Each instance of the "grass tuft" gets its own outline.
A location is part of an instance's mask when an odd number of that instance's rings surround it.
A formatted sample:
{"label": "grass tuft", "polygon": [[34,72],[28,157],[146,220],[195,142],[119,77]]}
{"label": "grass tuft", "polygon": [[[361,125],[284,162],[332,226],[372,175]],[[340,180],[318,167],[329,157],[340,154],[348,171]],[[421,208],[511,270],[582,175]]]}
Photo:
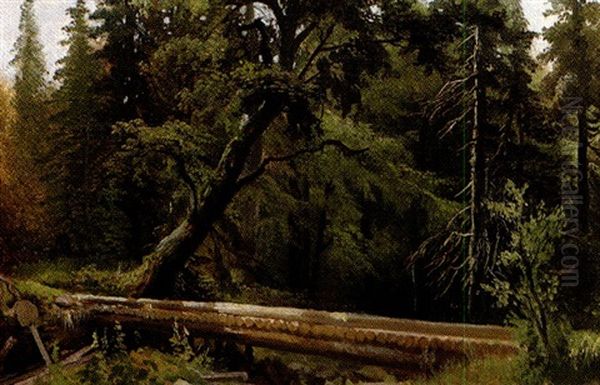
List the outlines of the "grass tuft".
{"label": "grass tuft", "polygon": [[471,361],[470,363],[449,367],[430,378],[409,382],[405,385],[507,385],[519,385],[518,369],[514,358],[504,358],[493,357],[484,359]]}

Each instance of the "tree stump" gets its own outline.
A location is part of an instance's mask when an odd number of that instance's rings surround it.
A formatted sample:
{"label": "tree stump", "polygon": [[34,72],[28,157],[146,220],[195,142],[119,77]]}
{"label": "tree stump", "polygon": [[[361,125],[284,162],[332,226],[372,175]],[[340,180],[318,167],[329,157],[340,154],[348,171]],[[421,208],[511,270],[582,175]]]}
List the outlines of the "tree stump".
{"label": "tree stump", "polygon": [[40,352],[47,366],[52,364],[49,354],[44,345],[36,325],[39,318],[39,311],[36,305],[29,301],[25,300],[18,300],[10,311],[22,327],[30,328],[29,329]]}

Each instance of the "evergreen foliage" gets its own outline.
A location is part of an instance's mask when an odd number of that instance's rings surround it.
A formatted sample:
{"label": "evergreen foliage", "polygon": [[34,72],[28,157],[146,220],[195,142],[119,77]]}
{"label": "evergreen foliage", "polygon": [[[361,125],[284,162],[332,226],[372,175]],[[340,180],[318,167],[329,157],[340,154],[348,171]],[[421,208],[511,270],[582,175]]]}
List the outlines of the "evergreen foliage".
{"label": "evergreen foliage", "polygon": [[59,61],[60,68],[54,78],[61,84],[52,97],[54,103],[52,135],[51,141],[52,147],[49,163],[50,167],[55,171],[48,182],[51,214],[59,232],[59,243],[57,252],[64,255],[90,256],[99,251],[93,248],[100,238],[97,234],[106,224],[102,215],[107,210],[98,204],[103,178],[101,174],[102,161],[109,134],[106,124],[99,121],[99,109],[95,89],[101,75],[101,68],[92,47],[91,30],[88,24],[88,12],[84,0],[79,0],[68,12],[72,21],[65,29],[69,37],[62,43],[69,47],[66,56]]}
{"label": "evergreen foliage", "polygon": [[5,180],[9,185],[19,208],[19,227],[23,232],[22,237],[30,237],[17,242],[16,252],[26,257],[39,253],[52,241],[51,222],[48,217],[45,206],[46,198],[46,187],[44,183],[49,171],[44,166],[47,160],[49,146],[48,139],[49,134],[48,119],[48,91],[44,56],[39,38],[39,29],[35,17],[33,0],[22,2],[19,26],[19,36],[14,45],[15,56],[11,63],[16,71],[11,100],[14,111],[14,119],[3,132],[6,151],[4,168],[11,173]]}
{"label": "evergreen foliage", "polygon": [[[32,0],[23,0],[14,56],[15,81],[0,83],[0,270],[31,268],[20,273],[30,290],[55,296],[27,277],[34,274],[45,284],[86,291],[205,300],[238,300],[353,310],[430,319],[495,322],[508,318],[525,324],[523,342],[530,352],[524,362],[531,383],[551,377],[569,365],[588,368],[597,360],[595,336],[570,334],[564,324],[583,325],[581,319],[594,314],[598,286],[592,273],[571,298],[560,290],[557,272],[560,242],[565,239],[561,192],[568,185],[581,192],[582,204],[576,215],[581,227],[570,237],[580,241],[585,271],[600,272],[594,250],[598,244],[599,199],[598,97],[598,4],[577,0],[555,0],[550,11],[558,20],[543,33],[550,46],[538,59],[531,54],[532,34],[518,1],[314,0],[176,0],[144,1],[101,0],[91,15],[84,0],[74,2],[65,31],[67,52],[50,84]],[[118,340],[121,362],[97,355],[96,368],[84,372],[87,383],[128,383],[127,376],[139,375],[151,381]],[[200,363],[184,332],[176,326],[173,341],[180,360]],[[580,177],[562,178],[565,163],[576,164]],[[585,317],[560,317],[564,309],[586,309]],[[581,95],[581,105],[564,113],[560,106]],[[558,370],[551,362],[569,353],[572,361]],[[489,306],[490,295],[497,300],[501,312]]]}

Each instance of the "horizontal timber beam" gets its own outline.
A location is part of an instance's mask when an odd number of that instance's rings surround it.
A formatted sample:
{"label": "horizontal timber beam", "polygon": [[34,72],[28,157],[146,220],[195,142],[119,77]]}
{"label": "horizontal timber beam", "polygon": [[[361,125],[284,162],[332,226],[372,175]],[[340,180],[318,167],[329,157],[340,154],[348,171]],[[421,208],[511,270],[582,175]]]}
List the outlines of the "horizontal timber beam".
{"label": "horizontal timber beam", "polygon": [[67,318],[81,318],[106,323],[120,322],[134,327],[164,329],[176,321],[185,326],[191,333],[224,336],[242,343],[279,349],[338,357],[346,357],[390,366],[422,365],[425,358],[440,363],[453,359],[490,355],[511,355],[518,352],[518,345],[513,341],[511,330],[503,327],[429,322],[390,318],[350,313],[340,313],[280,307],[273,307],[227,303],[213,303],[106,297],[81,294],[60,296],[55,301]]}

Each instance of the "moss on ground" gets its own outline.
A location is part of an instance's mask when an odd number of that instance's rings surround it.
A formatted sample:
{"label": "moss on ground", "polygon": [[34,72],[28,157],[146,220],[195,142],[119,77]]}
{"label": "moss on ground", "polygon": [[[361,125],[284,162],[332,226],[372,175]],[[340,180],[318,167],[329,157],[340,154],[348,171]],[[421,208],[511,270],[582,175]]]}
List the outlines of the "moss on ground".
{"label": "moss on ground", "polygon": [[119,295],[127,295],[126,283],[131,283],[132,275],[136,270],[128,266],[120,265],[116,267],[101,267],[91,263],[79,262],[72,259],[62,258],[56,260],[48,261],[42,260],[25,264],[19,267],[19,269],[12,274],[15,280],[25,282],[35,282],[43,286],[61,289],[72,292],[86,292],[94,294]]}
{"label": "moss on ground", "polygon": [[26,280],[15,280],[14,284],[16,288],[23,297],[27,298],[46,302],[50,302],[54,301],[57,297],[66,293],[62,290],[51,287],[32,280],[28,279]]}
{"label": "moss on ground", "polygon": [[153,349],[145,348],[126,353],[122,353],[114,356],[106,356],[100,352],[95,353],[90,361],[85,364],[68,367],[63,367],[59,365],[53,365],[50,369],[50,373],[36,381],[36,385],[171,385],[181,379],[196,385],[202,385],[206,383],[201,375],[211,372],[209,364],[198,358],[189,361],[183,360],[176,355],[164,353]]}
{"label": "moss on ground", "polygon": [[502,358],[492,357],[484,359],[475,360],[467,364],[458,365],[450,367],[436,374],[430,378],[407,382],[406,385],[503,385],[520,385],[518,371],[515,358]]}
{"label": "moss on ground", "polygon": [[60,288],[68,288],[73,282],[74,273],[80,268],[75,259],[59,258],[50,260],[41,260],[20,264],[18,268],[11,275],[14,279],[26,280],[30,279],[45,285]]}

